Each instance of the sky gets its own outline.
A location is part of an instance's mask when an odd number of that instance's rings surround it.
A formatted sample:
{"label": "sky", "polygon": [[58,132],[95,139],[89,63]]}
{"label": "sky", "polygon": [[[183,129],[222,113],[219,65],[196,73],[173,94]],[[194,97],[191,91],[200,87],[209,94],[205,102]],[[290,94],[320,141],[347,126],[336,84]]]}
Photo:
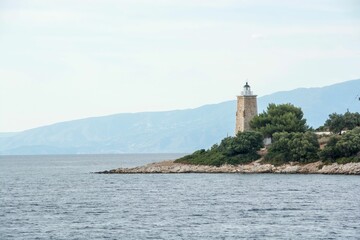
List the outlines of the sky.
{"label": "sky", "polygon": [[192,108],[236,99],[247,79],[255,94],[260,96],[301,87],[319,87],[360,78],[360,1],[352,0],[167,0],[0,0],[0,132],[14,132],[68,120],[128,112],[161,111]]}

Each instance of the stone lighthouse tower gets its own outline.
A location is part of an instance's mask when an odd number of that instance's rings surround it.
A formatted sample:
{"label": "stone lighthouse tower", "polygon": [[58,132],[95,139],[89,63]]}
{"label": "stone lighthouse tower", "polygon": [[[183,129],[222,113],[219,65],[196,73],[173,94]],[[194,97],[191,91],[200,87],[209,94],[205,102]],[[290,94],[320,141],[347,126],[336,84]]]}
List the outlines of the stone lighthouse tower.
{"label": "stone lighthouse tower", "polygon": [[239,132],[249,131],[250,130],[250,126],[249,124],[252,118],[257,115],[257,96],[253,94],[247,81],[246,84],[243,89],[240,96],[237,96],[237,105],[236,120],[236,124],[235,135]]}

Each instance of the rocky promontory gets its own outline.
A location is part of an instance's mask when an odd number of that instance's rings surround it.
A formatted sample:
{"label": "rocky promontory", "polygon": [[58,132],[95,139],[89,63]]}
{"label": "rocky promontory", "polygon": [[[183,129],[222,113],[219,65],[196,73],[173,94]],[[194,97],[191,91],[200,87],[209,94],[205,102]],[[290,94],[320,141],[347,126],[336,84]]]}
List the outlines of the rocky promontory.
{"label": "rocky promontory", "polygon": [[339,164],[335,163],[331,164],[325,164],[320,161],[308,164],[290,163],[277,166],[261,163],[261,159],[245,165],[223,165],[219,167],[204,165],[196,165],[177,163],[173,161],[167,161],[152,163],[142,166],[130,168],[120,168],[96,173],[107,174],[141,174],[160,173],[164,174],[181,173],[278,173],[293,174],[297,173],[304,174],[337,174],[360,175],[360,163],[353,163]]}

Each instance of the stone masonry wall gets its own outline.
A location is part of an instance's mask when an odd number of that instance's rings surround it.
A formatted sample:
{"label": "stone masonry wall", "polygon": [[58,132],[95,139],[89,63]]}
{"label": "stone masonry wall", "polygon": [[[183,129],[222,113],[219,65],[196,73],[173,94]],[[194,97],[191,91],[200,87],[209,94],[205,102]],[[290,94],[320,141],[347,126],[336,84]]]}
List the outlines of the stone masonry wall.
{"label": "stone masonry wall", "polygon": [[252,95],[250,96],[238,96],[237,99],[236,123],[235,134],[240,131],[241,132],[247,131],[251,129],[249,124],[252,118],[257,115],[257,97],[256,95]]}

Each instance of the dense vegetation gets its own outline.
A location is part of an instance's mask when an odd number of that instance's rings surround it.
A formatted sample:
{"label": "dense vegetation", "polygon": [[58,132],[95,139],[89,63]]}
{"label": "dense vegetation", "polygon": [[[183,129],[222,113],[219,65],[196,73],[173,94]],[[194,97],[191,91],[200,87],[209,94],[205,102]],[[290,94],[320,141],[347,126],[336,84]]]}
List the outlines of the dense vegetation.
{"label": "dense vegetation", "polygon": [[306,124],[306,119],[303,118],[303,113],[301,109],[291,104],[282,104],[278,105],[274,104],[269,104],[266,111],[253,118],[250,124],[251,128],[255,131],[259,131],[266,137],[272,137],[274,133],[281,132],[305,132],[308,128]]}
{"label": "dense vegetation", "polygon": [[352,130],[348,131],[342,135],[335,135],[331,136],[327,144],[324,148],[319,154],[322,160],[329,162],[336,162],[340,163],[353,162],[360,162],[360,126]]}
{"label": "dense vegetation", "polygon": [[261,134],[257,132],[240,132],[234,137],[228,137],[222,140],[219,145],[216,144],[211,147],[212,148],[207,150],[203,149],[197,151],[192,154],[176,160],[176,162],[203,165],[211,165],[220,166],[224,164],[233,164],[231,165],[244,164],[249,163],[260,158],[260,157],[257,153],[258,150],[263,147],[263,138]]}
{"label": "dense vegetation", "polygon": [[305,163],[313,161],[318,159],[319,144],[317,137],[315,133],[309,132],[301,133],[303,132],[295,132],[290,133],[286,132],[279,133],[274,133],[273,138],[273,142],[269,148],[268,153],[265,157],[265,161],[275,164],[281,164],[292,161],[295,162]]}
{"label": "dense vegetation", "polygon": [[325,162],[336,162],[340,163],[353,162],[360,162],[360,114],[347,112],[343,115],[334,113],[329,115],[329,119],[325,122],[324,127],[335,133],[340,133],[344,129],[349,130],[344,134],[334,134],[325,142],[325,146],[321,151],[318,138],[315,133],[310,131],[303,116],[302,110],[290,104],[270,104],[266,111],[253,118],[250,125],[254,131],[238,133],[235,137],[228,137],[222,140],[220,144],[216,144],[209,150],[202,149],[175,161],[182,163],[219,166],[225,164],[245,164],[251,162],[260,158],[258,152],[263,146],[263,141],[264,137],[268,137],[272,138],[272,143],[268,148],[268,152],[264,157],[263,161],[277,165],[290,162],[309,163],[321,159]]}
{"label": "dense vegetation", "polygon": [[355,128],[356,127],[360,127],[360,114],[356,112],[357,113],[352,113],[348,111],[344,114],[340,114],[334,113],[329,115],[329,119],[327,119],[324,125],[324,127],[329,129],[331,132],[340,134],[344,130],[351,130]]}

